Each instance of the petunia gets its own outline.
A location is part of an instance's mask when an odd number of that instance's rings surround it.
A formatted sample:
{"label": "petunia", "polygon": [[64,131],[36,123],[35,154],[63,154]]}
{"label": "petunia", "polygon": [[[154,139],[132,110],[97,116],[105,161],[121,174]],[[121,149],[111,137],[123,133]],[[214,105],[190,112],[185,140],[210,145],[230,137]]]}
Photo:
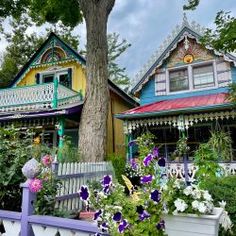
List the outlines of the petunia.
{"label": "petunia", "polygon": [[102,184],[104,187],[109,186],[111,185],[112,181],[112,176],[108,175],[107,175],[103,177]]}
{"label": "petunia", "polygon": [[166,162],[164,158],[162,156],[160,159],[159,157],[158,164],[160,167],[165,167]]}
{"label": "petunia", "polygon": [[145,175],[147,176],[142,176],[140,179],[141,184],[148,184],[152,182],[153,178],[153,176],[151,175]]}
{"label": "petunia", "polygon": [[144,220],[149,218],[150,216],[150,215],[146,210],[142,210],[144,211],[140,214],[139,213],[139,218],[141,221],[145,221]]}
{"label": "petunia", "polygon": [[82,185],[79,192],[80,198],[81,200],[86,201],[89,199],[89,192],[88,187],[83,185],[83,187]]}
{"label": "petunia", "polygon": [[145,167],[149,166],[149,165],[153,159],[153,158],[152,154],[148,154],[144,159],[143,162],[143,164]]}
{"label": "petunia", "polygon": [[161,220],[156,226],[157,229],[160,230],[164,230],[165,228],[165,221],[163,220]]}
{"label": "petunia", "polygon": [[122,216],[121,212],[116,212],[113,217],[113,220],[117,222],[120,222],[122,218]]}
{"label": "petunia", "polygon": [[161,198],[161,193],[157,190],[155,190],[151,192],[151,196],[150,197],[154,202],[158,203],[159,202]]}
{"label": "petunia", "polygon": [[134,146],[136,144],[136,140],[131,140],[128,144],[129,147]]}
{"label": "petunia", "polygon": [[159,151],[158,147],[154,147],[152,153],[154,158],[158,157],[159,155]]}
{"label": "petunia", "polygon": [[108,230],[108,224],[105,222],[103,222],[100,226],[100,227],[102,231],[103,232],[107,232]]}
{"label": "petunia", "polygon": [[101,209],[97,211],[94,213],[94,220],[97,220],[100,216],[102,214],[102,210]]}
{"label": "petunia", "polygon": [[29,189],[30,191],[35,193],[40,191],[43,187],[42,182],[42,180],[35,178],[34,179],[30,179],[29,184],[28,183]]}
{"label": "petunia", "polygon": [[130,166],[131,164],[132,169],[137,169],[138,165],[135,159],[133,157],[130,161]]}
{"label": "petunia", "polygon": [[126,229],[130,226],[129,225],[127,221],[127,220],[124,219],[119,225],[118,227],[118,231],[119,233],[123,233],[125,230]]}
{"label": "petunia", "polygon": [[110,186],[105,186],[103,189],[104,194],[109,194],[110,190]]}

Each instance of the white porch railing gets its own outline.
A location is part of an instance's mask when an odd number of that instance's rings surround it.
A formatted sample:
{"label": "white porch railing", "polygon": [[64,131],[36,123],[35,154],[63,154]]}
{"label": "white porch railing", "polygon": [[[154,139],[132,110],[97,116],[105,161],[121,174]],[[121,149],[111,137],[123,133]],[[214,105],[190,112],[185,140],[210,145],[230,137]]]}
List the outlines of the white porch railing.
{"label": "white porch railing", "polygon": [[0,89],[0,113],[3,112],[26,111],[38,110],[54,108],[53,104],[56,98],[57,101],[57,106],[60,107],[69,104],[78,102],[82,100],[81,94],[69,89],[62,85],[58,83],[57,92],[55,88],[54,83],[47,83],[43,84],[39,84],[31,86],[17,87],[6,89]]}
{"label": "white porch railing", "polygon": [[[182,163],[168,163],[167,166],[168,175],[172,177],[174,177],[179,178],[184,180],[184,164]],[[224,170],[226,175],[235,175],[236,173],[236,163],[220,163],[220,165]],[[188,163],[188,169],[189,181],[194,181],[195,179],[195,175],[197,170],[197,166],[196,168],[193,163]]]}

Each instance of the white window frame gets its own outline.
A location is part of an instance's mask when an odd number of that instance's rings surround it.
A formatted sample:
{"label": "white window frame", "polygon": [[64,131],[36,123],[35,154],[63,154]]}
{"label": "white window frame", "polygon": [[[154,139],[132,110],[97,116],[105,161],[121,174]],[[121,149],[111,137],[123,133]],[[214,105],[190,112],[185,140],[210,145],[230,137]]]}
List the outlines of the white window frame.
{"label": "white window frame", "polygon": [[[53,70],[49,71],[51,70],[47,71],[39,72],[40,76],[40,77],[39,81],[41,85],[43,82],[43,76],[53,74],[54,78],[57,77],[55,78],[59,79],[59,76],[64,74],[68,74],[68,69],[72,67],[67,67],[69,68],[62,68]],[[58,82],[60,82],[59,80]]]}
{"label": "white window frame", "polygon": [[[180,94],[188,92],[201,91],[213,89],[215,89],[219,87],[218,84],[217,73],[216,66],[216,62],[215,60],[211,60],[209,61],[199,62],[186,65],[184,65],[172,68],[168,68],[166,71],[166,94],[169,95],[176,94]],[[193,68],[196,67],[207,65],[210,65],[210,63],[213,67],[213,72],[214,82],[214,86],[207,87],[203,88],[194,88],[193,81]],[[180,69],[185,69],[183,68],[187,68],[188,72],[189,88],[188,90],[175,91],[171,92],[170,89],[169,72],[172,71]]]}

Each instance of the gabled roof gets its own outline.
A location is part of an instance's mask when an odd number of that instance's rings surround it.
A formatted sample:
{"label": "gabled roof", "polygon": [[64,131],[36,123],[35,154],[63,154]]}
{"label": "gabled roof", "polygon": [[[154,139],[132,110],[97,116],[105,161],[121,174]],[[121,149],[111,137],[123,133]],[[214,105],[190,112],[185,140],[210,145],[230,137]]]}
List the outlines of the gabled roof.
{"label": "gabled roof", "polygon": [[[53,39],[56,39],[63,47],[67,49],[74,58],[80,63],[85,66],[86,64],[86,60],[76,51],[66,43],[58,37],[55,33],[51,32],[47,39],[40,47],[32,56],[29,60],[23,67],[16,76],[9,86],[10,87],[14,86],[18,82],[31,66],[34,66],[35,63],[41,56],[45,51],[47,47]],[[124,91],[110,80],[109,81],[109,89],[116,93],[117,95],[123,99],[132,106],[138,106],[139,104],[137,101],[130,96]]]}
{"label": "gabled roof", "polygon": [[85,59],[80,55],[71,47],[57,36],[55,33],[51,32],[48,37],[47,39],[32,56],[29,60],[22,68],[12,81],[9,86],[11,87],[16,85],[16,84],[26,72],[30,67],[37,59],[39,57],[45,52],[45,48],[49,45],[52,40],[55,39],[65,48],[71,53],[71,55],[83,65],[87,64],[86,63]]}
{"label": "gabled roof", "polygon": [[[155,69],[160,66],[162,65],[163,61],[169,57],[171,52],[176,48],[179,42],[183,40],[186,36],[190,38],[196,39],[197,42],[200,43],[199,40],[203,34],[205,30],[206,29],[202,27],[194,21],[190,24],[187,19],[185,14],[184,16],[182,26],[177,25],[175,29],[176,30],[173,30],[171,35],[169,35],[162,45],[159,48],[153,55],[145,66],[141,70],[136,76],[134,80],[134,86],[130,93],[134,94],[140,91],[144,85],[148,82],[151,76],[155,73]],[[221,53],[215,50],[210,47],[205,47],[208,49],[214,51],[215,55],[223,56],[226,61],[233,62],[236,66],[236,57],[228,53],[224,54]]]}
{"label": "gabled roof", "polygon": [[116,115],[116,117],[121,119],[138,118],[156,117],[158,116],[170,114],[176,115],[182,113],[205,111],[216,110],[228,108],[232,108],[234,105],[227,100],[227,93],[220,93],[216,94],[206,95],[200,96],[196,96],[185,98],[181,98],[169,100],[164,100],[156,102],[135,108],[124,112],[120,114]]}

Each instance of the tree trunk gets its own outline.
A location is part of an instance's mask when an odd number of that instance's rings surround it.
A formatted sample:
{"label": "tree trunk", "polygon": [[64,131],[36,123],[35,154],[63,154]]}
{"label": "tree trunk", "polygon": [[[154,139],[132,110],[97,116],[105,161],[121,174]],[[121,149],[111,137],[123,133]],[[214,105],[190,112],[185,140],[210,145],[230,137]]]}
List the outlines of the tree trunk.
{"label": "tree trunk", "polygon": [[79,134],[79,147],[81,154],[83,160],[89,162],[102,161],[106,155],[107,137],[107,123],[109,99],[108,82],[108,73],[107,66],[108,62],[107,57],[108,50],[107,41],[107,22],[108,16],[114,4],[115,0],[78,0],[86,22],[87,34],[87,43],[86,74],[87,76],[86,91],[82,114],[80,123]]}

